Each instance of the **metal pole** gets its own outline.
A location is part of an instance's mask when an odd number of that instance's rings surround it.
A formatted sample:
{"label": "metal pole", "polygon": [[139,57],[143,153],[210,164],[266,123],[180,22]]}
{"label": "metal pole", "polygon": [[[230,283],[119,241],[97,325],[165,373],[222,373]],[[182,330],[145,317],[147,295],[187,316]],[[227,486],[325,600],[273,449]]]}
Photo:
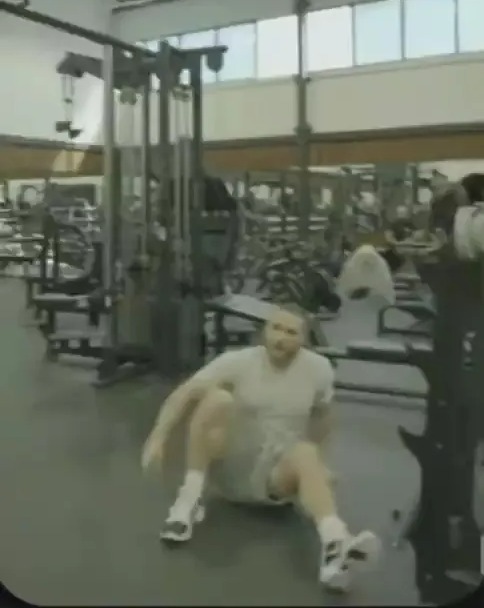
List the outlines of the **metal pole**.
{"label": "metal pole", "polygon": [[312,211],[309,167],[311,159],[310,148],[312,128],[308,121],[308,114],[307,110],[308,102],[307,98],[308,86],[308,80],[306,64],[306,34],[307,30],[306,23],[309,4],[307,0],[295,0],[295,11],[297,18],[297,36],[298,72],[296,76],[297,98],[297,125],[295,130],[299,155],[299,229],[300,237],[304,239],[309,236],[309,230],[310,216]]}
{"label": "metal pole", "polygon": [[171,71],[170,48],[165,42],[161,42],[159,47],[160,59],[160,65],[158,73],[160,84],[158,92],[158,109],[159,113],[158,134],[158,140],[159,154],[158,158],[159,166],[159,201],[158,220],[166,227],[167,233],[167,238],[169,245],[168,250],[171,251],[172,217],[173,211],[170,206],[171,200],[170,192],[172,173],[172,152],[170,116],[170,105],[172,86],[173,82],[170,82]]}
{"label": "metal pole", "polygon": [[141,91],[142,114],[141,121],[142,138],[141,143],[141,202],[143,207],[144,217],[143,235],[141,255],[145,260],[148,255],[148,246],[151,229],[151,193],[150,189],[151,181],[151,115],[151,79],[149,74],[146,74]]}
{"label": "metal pole", "polygon": [[156,251],[157,255],[152,293],[152,322],[154,352],[158,369],[161,374],[171,376],[178,372],[178,351],[179,347],[177,318],[179,302],[177,296],[178,285],[174,267],[175,256],[173,238],[173,190],[172,161],[173,147],[171,141],[171,101],[173,88],[171,62],[171,50],[168,44],[161,41],[159,46],[156,71],[160,84],[157,93],[157,114],[156,163],[158,168],[159,186],[156,207],[151,210],[156,214],[155,221],[160,227]]}
{"label": "metal pole", "polygon": [[116,277],[119,232],[117,228],[117,195],[119,191],[118,184],[119,173],[117,169],[115,97],[114,92],[115,69],[114,60],[114,50],[112,46],[107,45],[104,49],[103,71],[104,89],[104,114],[103,118],[104,130],[104,175],[103,179],[104,193],[104,229],[105,233],[104,262],[104,286],[110,307],[109,322],[105,338],[106,349],[113,350],[117,347],[118,337],[118,330],[115,289],[117,284]]}
{"label": "metal pole", "polygon": [[201,57],[197,57],[190,71],[192,94],[192,184],[193,192],[190,227],[191,226],[193,286],[198,297],[201,297],[202,281],[202,268],[200,264],[203,252],[201,235],[202,231],[201,220],[202,220],[204,184],[203,149],[203,132],[202,119],[203,113],[201,65]]}
{"label": "metal pole", "polygon": [[0,0],[0,11],[5,12],[17,17],[28,20],[32,22],[47,26],[90,41],[97,44],[105,46],[109,45],[115,48],[137,54],[149,57],[155,57],[156,53],[132,44],[128,43],[109,35],[91,30],[41,13],[24,8],[20,5],[14,5],[10,2],[4,0]]}

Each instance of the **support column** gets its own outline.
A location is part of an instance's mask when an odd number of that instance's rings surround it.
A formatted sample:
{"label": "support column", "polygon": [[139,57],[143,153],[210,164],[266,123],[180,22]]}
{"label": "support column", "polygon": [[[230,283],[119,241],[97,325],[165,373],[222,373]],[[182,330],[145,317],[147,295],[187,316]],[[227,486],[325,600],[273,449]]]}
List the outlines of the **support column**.
{"label": "support column", "polygon": [[142,113],[141,126],[142,131],[141,150],[141,202],[143,210],[143,232],[141,252],[141,257],[145,263],[149,254],[149,244],[152,220],[151,179],[151,78],[151,74],[147,73],[144,77],[141,92]]}
{"label": "support column", "polygon": [[312,208],[310,178],[311,142],[312,128],[308,120],[308,89],[309,79],[307,73],[307,15],[310,4],[307,0],[295,0],[294,11],[297,17],[297,27],[298,71],[295,78],[297,97],[297,124],[295,129],[298,151],[299,186],[298,190],[299,206],[299,232],[301,238],[307,238],[309,234],[309,222]]}
{"label": "support column", "polygon": [[104,114],[103,118],[104,138],[103,159],[104,163],[103,178],[103,201],[105,241],[104,254],[104,288],[111,311],[108,317],[109,321],[105,337],[105,344],[108,351],[114,351],[118,345],[118,317],[116,307],[117,268],[119,248],[118,246],[120,234],[119,227],[119,175],[117,159],[116,140],[116,121],[114,88],[115,76],[115,65],[114,50],[112,46],[106,45],[104,49],[103,68],[104,92]]}

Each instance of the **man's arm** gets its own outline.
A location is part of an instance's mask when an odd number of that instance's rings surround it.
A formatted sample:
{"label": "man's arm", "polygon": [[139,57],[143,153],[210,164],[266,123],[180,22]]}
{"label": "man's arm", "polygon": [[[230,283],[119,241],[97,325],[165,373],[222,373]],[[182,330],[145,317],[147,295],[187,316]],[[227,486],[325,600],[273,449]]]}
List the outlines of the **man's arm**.
{"label": "man's arm", "polygon": [[335,374],[331,364],[326,358],[321,357],[321,365],[318,366],[318,386],[312,412],[310,434],[310,439],[319,445],[326,444],[334,423],[334,417],[332,405],[334,398],[334,392]]}

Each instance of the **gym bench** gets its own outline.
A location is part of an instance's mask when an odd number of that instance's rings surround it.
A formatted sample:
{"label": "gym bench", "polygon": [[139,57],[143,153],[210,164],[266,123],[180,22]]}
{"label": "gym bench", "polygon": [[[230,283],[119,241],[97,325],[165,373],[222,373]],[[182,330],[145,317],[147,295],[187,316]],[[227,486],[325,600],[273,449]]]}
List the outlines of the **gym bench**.
{"label": "gym bench", "polygon": [[214,340],[206,343],[206,346],[214,349],[215,354],[220,354],[225,351],[228,346],[243,346],[249,344],[253,333],[252,328],[245,331],[238,330],[234,332],[229,330],[225,327],[225,321],[227,317],[233,317],[261,325],[270,317],[275,307],[272,303],[246,295],[236,294],[219,296],[209,300],[205,303],[206,312],[213,313],[214,333]]}
{"label": "gym bench", "polygon": [[[316,348],[315,350],[332,361],[345,360],[392,365],[416,366],[415,355],[429,353],[433,350],[430,344],[413,344],[410,348],[399,342],[389,342],[381,340],[374,341],[356,341],[348,344],[345,349],[331,348]],[[412,399],[426,399],[426,394],[422,392],[392,387],[342,382],[337,382],[335,388],[346,391],[367,393],[376,395],[400,397]]]}
{"label": "gym bench", "polygon": [[[377,320],[377,332],[379,336],[391,334],[399,334],[403,336],[416,337],[429,337],[432,328],[432,324],[435,317],[435,313],[430,306],[422,301],[404,300],[393,305],[382,308],[378,313]],[[388,325],[386,318],[388,312],[394,310],[404,312],[413,316],[416,322],[409,327],[405,328],[395,328]]]}
{"label": "gym bench", "polygon": [[104,303],[103,299],[93,297],[92,295],[72,295],[50,292],[52,293],[44,293],[33,296],[32,301],[35,307],[40,311],[46,312],[46,321],[41,327],[42,331],[49,341],[56,330],[56,317],[57,313],[74,313],[87,314],[91,325],[97,326],[99,323],[99,315],[105,311]]}
{"label": "gym bench", "polygon": [[[431,353],[432,347],[428,344],[416,344],[409,347],[401,343],[378,340],[376,341],[359,341],[348,344],[345,348],[337,348],[318,345],[312,346],[316,351],[324,355],[333,362],[339,360],[351,360],[371,363],[416,366],[415,357],[422,353]],[[246,295],[219,296],[206,303],[207,309],[214,313],[215,332],[214,345],[216,354],[220,354],[231,344],[228,338],[231,332],[226,329],[224,323],[225,318],[231,316],[261,324],[265,322],[273,312],[275,305]],[[415,399],[426,399],[426,393],[397,388],[337,382],[336,388],[342,390]],[[250,343],[250,339],[244,343]]]}

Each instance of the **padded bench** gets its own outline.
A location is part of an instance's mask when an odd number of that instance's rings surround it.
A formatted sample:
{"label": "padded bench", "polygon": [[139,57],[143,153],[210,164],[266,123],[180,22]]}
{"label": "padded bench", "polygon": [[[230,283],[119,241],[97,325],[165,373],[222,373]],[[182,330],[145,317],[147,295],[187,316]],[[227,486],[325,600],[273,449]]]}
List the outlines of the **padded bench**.
{"label": "padded bench", "polygon": [[8,244],[42,244],[44,239],[43,235],[14,235],[8,239]]}
{"label": "padded bench", "polygon": [[240,294],[232,294],[228,295],[218,296],[205,302],[205,308],[207,312],[213,313],[214,333],[214,340],[205,342],[207,347],[213,347],[215,353],[220,354],[229,346],[244,346],[250,343],[254,330],[250,328],[245,331],[238,330],[234,332],[228,330],[225,326],[225,317],[233,317],[261,325],[268,319],[275,309],[275,305],[269,302],[249,296]]}
{"label": "padded bench", "polygon": [[[430,305],[420,300],[404,300],[396,302],[397,304],[383,308],[379,312],[377,318],[377,335],[397,334],[414,337],[428,337],[432,329],[432,323],[435,317],[435,312]],[[394,310],[408,313],[413,316],[416,321],[410,327],[402,328],[395,328],[388,324],[386,319],[388,312]]]}
{"label": "padded bench", "polygon": [[381,340],[374,341],[357,341],[347,344],[346,349],[341,349],[329,347],[317,348],[315,350],[331,359],[341,359],[388,364],[405,365],[410,365],[411,352],[432,353],[432,346],[424,343],[409,346],[400,342],[392,342]]}
{"label": "padded bench", "polygon": [[54,333],[56,325],[56,317],[57,313],[76,313],[87,314],[89,317],[89,324],[95,326],[99,325],[100,315],[104,310],[104,300],[100,301],[87,295],[71,295],[60,293],[51,292],[34,295],[32,301],[38,313],[45,311],[47,318],[45,323],[40,326],[43,333],[48,336]]}
{"label": "padded bench", "polygon": [[89,308],[89,297],[85,295],[77,295],[73,296],[62,293],[43,293],[34,296],[32,300],[33,302],[38,308],[46,310],[54,310],[59,312],[84,311]]}
{"label": "padded bench", "polygon": [[[331,360],[343,359],[383,364],[406,365],[417,365],[419,356],[429,357],[432,352],[432,346],[426,343],[407,345],[397,342],[388,342],[382,340],[378,341],[359,341],[348,344],[346,349],[318,348],[317,352],[326,356]],[[337,381],[335,385],[337,389],[346,391],[364,393],[381,396],[425,400],[427,395],[421,391],[381,385],[361,384]]]}
{"label": "padded bench", "polygon": [[104,332],[97,329],[90,330],[85,330],[56,332],[47,336],[47,357],[54,358],[61,354],[79,355],[85,357],[100,358],[103,352]]}
{"label": "padded bench", "polygon": [[276,308],[274,304],[260,299],[245,295],[234,294],[215,297],[205,303],[207,311],[215,313],[215,315],[228,316],[234,316],[238,318],[258,323],[263,323],[269,318]]}
{"label": "padded bench", "polygon": [[[260,325],[266,322],[278,307],[274,303],[246,295],[233,294],[215,297],[205,303],[206,311],[214,313],[214,340],[212,345],[217,353],[223,352],[228,345],[237,345],[242,346],[249,343],[253,332],[252,328],[242,332],[235,332],[227,331],[224,324],[225,317],[233,317],[255,323]],[[327,341],[321,327],[319,318],[315,318],[309,329],[310,333],[311,343],[317,346],[325,345]]]}
{"label": "padded bench", "polygon": [[4,252],[0,252],[0,263],[4,263],[11,264],[9,263],[23,264],[25,263],[30,264],[37,260],[39,254],[19,254]]}
{"label": "padded bench", "polygon": [[[418,365],[418,354],[423,354],[426,358],[433,352],[430,344],[407,345],[397,342],[380,341],[358,341],[348,344],[346,348],[342,348],[323,346],[317,346],[313,349],[332,361],[345,360],[356,360],[365,362],[406,365]],[[206,309],[215,313],[215,346],[217,354],[223,352],[230,343],[223,321],[225,316],[233,316],[258,323],[262,323],[267,320],[274,310],[275,305],[249,296],[241,295],[219,296],[205,303]],[[336,382],[336,388],[341,390],[368,393],[375,395],[401,397],[421,400],[427,397],[423,392],[390,387]]]}

